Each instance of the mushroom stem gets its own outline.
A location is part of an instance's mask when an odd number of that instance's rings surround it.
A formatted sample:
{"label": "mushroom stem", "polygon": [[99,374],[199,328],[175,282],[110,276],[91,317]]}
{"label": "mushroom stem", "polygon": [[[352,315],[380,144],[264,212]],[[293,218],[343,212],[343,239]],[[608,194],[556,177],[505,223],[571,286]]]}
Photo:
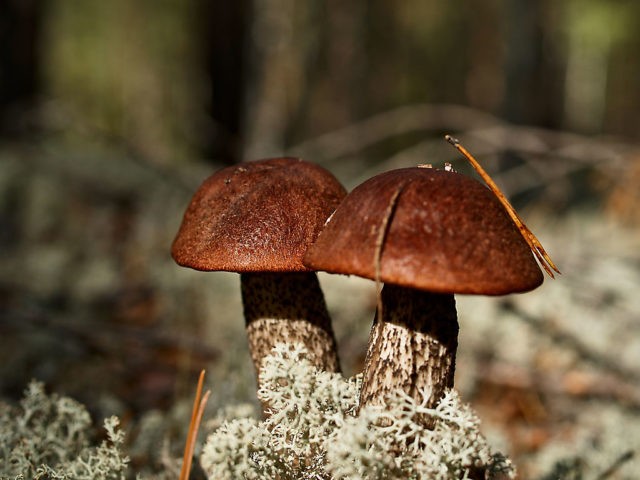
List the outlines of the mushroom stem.
{"label": "mushroom stem", "polygon": [[382,300],[382,319],[376,314],[369,339],[362,388],[360,394],[360,407],[367,405],[385,405],[386,396],[399,389],[420,402],[425,400],[422,392],[425,391],[428,397],[425,407],[435,407],[443,395],[445,389],[453,387],[457,344],[458,326],[455,302],[453,294],[439,294],[386,284],[381,292]]}
{"label": "mushroom stem", "polygon": [[241,289],[250,353],[255,367],[258,386],[260,386],[260,370],[263,360],[272,350],[277,343],[303,343],[309,353],[309,359],[313,365],[322,370],[332,372],[339,372],[340,368],[334,333],[321,289],[315,272],[277,273],[241,273]]}

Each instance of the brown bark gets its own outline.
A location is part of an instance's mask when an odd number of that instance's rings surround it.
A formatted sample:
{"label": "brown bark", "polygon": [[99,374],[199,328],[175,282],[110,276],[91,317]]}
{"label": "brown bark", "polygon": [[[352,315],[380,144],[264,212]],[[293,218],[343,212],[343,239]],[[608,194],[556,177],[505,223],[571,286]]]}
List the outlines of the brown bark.
{"label": "brown bark", "polygon": [[30,0],[0,2],[0,135],[5,136],[17,135],[28,133],[27,129],[38,125],[37,118],[29,118],[30,113],[36,104],[42,86],[41,75],[44,48],[41,43],[44,21],[47,11],[47,2]]}
{"label": "brown bark", "polygon": [[360,395],[360,405],[384,405],[386,396],[399,389],[417,400],[422,401],[422,391],[426,389],[428,397],[426,407],[434,407],[442,397],[445,389],[453,388],[458,328],[455,300],[452,294],[437,294],[386,284],[382,291],[382,315],[377,314],[370,334],[362,388]]}
{"label": "brown bark", "polygon": [[324,299],[316,274],[312,272],[304,273],[241,273],[241,287],[249,346],[259,385],[262,362],[277,343],[303,343],[309,353],[309,359],[313,365],[322,370],[332,372],[340,372],[340,367],[337,352],[336,341]]}

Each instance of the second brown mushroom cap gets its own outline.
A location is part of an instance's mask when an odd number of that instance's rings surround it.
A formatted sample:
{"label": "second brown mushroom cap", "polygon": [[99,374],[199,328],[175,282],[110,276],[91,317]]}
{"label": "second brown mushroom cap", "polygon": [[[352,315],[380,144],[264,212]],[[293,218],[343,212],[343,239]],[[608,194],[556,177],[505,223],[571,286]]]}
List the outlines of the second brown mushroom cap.
{"label": "second brown mushroom cap", "polygon": [[305,256],[304,263],[311,268],[335,273],[356,275],[385,283],[381,296],[382,311],[377,313],[369,339],[360,404],[384,404],[386,395],[399,388],[420,401],[425,391],[428,397],[427,406],[434,407],[446,389],[453,386],[458,327],[453,293],[498,295],[531,290],[542,284],[543,277],[529,247],[491,191],[475,180],[457,173],[426,168],[405,168],[384,173],[370,179],[354,189],[342,202]]}

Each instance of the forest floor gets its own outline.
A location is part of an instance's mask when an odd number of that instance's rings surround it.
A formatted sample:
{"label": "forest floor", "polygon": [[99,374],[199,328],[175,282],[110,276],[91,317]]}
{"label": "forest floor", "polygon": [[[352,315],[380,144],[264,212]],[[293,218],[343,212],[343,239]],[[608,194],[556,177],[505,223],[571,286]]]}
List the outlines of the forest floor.
{"label": "forest floor", "polygon": [[[103,147],[79,151],[43,144],[33,147],[15,144],[0,147],[0,349],[0,397],[17,400],[32,377],[44,382],[48,390],[67,394],[86,404],[96,419],[117,413],[124,421],[135,445],[133,460],[138,467],[156,462],[151,448],[166,436],[178,456],[187,425],[191,398],[199,369],[208,369],[207,386],[213,391],[207,415],[229,404],[250,402],[255,405],[254,377],[245,339],[238,278],[235,274],[194,272],[174,265],[168,251],[191,193],[217,166],[198,162],[172,167],[154,166]],[[543,186],[519,196],[525,206],[519,211],[563,272],[556,280],[547,279],[541,288],[526,294],[494,298],[459,296],[457,302],[461,327],[456,382],[464,400],[472,404],[483,422],[483,431],[497,447],[512,457],[523,478],[548,478],[557,460],[565,459],[562,468],[581,468],[593,478],[629,478],[640,469],[640,262],[640,155],[629,155],[615,171],[602,164],[584,163],[573,169],[558,170],[554,154],[537,156],[552,177],[538,176]],[[334,322],[345,375],[360,371],[376,302],[373,282],[323,274],[319,275]],[[337,175],[351,188],[368,169],[347,162]],[[509,185],[525,182],[527,177],[507,175],[500,177]],[[403,164],[396,155],[393,161],[374,165],[379,170]],[[155,431],[155,439],[143,438],[142,431]]]}

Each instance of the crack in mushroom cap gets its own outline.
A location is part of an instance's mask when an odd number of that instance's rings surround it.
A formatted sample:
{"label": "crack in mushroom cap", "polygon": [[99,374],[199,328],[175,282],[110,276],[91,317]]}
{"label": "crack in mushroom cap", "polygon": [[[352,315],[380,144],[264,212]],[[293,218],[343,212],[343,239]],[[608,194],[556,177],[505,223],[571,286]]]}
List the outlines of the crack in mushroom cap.
{"label": "crack in mushroom cap", "polygon": [[307,248],[315,239],[326,220],[346,194],[345,189],[331,173],[319,166],[294,158],[277,158],[244,163],[222,169],[205,180],[194,195],[184,215],[182,223],[172,246],[172,256],[179,265],[206,271],[265,272],[310,271],[302,263],[302,257]]}
{"label": "crack in mushroom cap", "polygon": [[304,262],[308,267],[333,273],[352,274],[375,280],[380,229],[385,223],[385,215],[391,215],[380,251],[380,281],[433,292],[496,295],[532,290],[543,282],[543,276],[528,245],[499,202],[488,188],[471,178],[454,172],[420,168],[405,168],[391,171],[375,176],[354,189],[343,201],[304,257]]}

